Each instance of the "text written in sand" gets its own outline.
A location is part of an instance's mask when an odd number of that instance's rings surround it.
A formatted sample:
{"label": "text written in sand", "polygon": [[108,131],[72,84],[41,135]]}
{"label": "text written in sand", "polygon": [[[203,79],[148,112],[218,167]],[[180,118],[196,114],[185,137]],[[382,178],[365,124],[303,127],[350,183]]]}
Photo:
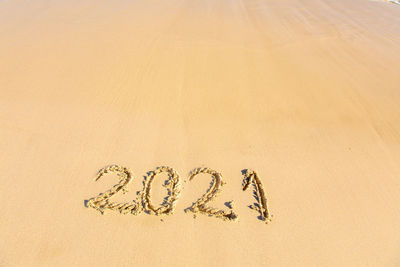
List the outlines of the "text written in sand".
{"label": "text written in sand", "polygon": [[[86,201],[86,207],[90,207],[99,211],[103,214],[105,210],[110,210],[119,212],[122,214],[127,214],[138,215],[143,211],[149,214],[160,215],[164,214],[169,215],[174,212],[181,190],[181,185],[178,173],[172,168],[165,166],[157,167],[155,170],[148,172],[143,183],[143,189],[138,193],[136,198],[130,202],[113,202],[109,200],[120,191],[123,193],[127,192],[127,186],[131,181],[133,177],[132,172],[125,167],[117,165],[112,165],[104,168],[99,171],[95,179],[95,182],[108,173],[116,173],[120,179],[119,183],[115,185],[110,189]],[[222,174],[209,168],[195,168],[189,174],[189,181],[199,174],[203,173],[211,175],[212,178],[211,185],[203,195],[189,207],[185,209],[185,212],[193,212],[195,217],[197,213],[199,213],[229,221],[237,221],[239,217],[233,210],[233,201],[228,202],[229,211],[219,209],[208,206],[211,201],[216,198],[225,182],[222,179]],[[272,216],[269,212],[267,205],[267,201],[263,186],[257,172],[250,170],[242,171],[244,177],[243,182],[243,192],[252,184],[254,187],[254,194],[258,202],[249,207],[260,213],[260,219],[267,223],[271,221]],[[164,172],[169,175],[163,186],[167,188],[167,195],[160,207],[156,207],[152,204],[151,197],[151,186],[153,181],[157,175]]]}

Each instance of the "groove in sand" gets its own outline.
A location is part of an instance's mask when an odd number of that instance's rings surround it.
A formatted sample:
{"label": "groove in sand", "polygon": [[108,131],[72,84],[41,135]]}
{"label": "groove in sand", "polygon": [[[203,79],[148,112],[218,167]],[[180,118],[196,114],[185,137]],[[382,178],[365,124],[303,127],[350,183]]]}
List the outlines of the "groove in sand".
{"label": "groove in sand", "polygon": [[194,213],[200,213],[205,214],[212,217],[220,218],[224,220],[237,221],[239,216],[231,210],[229,211],[220,210],[212,207],[206,207],[206,204],[213,199],[220,193],[221,189],[220,188],[225,184],[222,180],[222,175],[216,171],[209,168],[196,168],[190,172],[189,176],[189,180],[191,180],[197,175],[201,173],[206,173],[211,175],[212,179],[211,186],[203,196],[194,203],[189,208],[185,209],[185,212],[190,211]]}
{"label": "groove in sand", "polygon": [[115,185],[110,189],[103,193],[99,194],[99,195],[88,200],[87,204],[86,202],[87,207],[91,207],[99,211],[103,214],[106,209],[110,210],[117,211],[124,214],[130,213],[134,215],[139,214],[142,210],[142,206],[139,199],[136,200],[131,203],[126,202],[122,203],[112,202],[109,201],[110,198],[121,190],[124,193],[128,192],[126,187],[131,180],[133,175],[128,169],[128,168],[117,165],[112,165],[104,168],[99,171],[95,179],[95,181],[99,180],[103,176],[108,173],[116,173],[121,179],[119,183]]}
{"label": "groove in sand", "polygon": [[[157,167],[154,171],[149,172],[144,182],[144,188],[143,192],[142,201],[144,205],[144,210],[152,214],[156,215],[165,214],[167,215],[172,214],[179,196],[181,189],[180,181],[179,176],[176,171],[172,168],[166,166]],[[151,184],[156,175],[167,171],[169,178],[164,185],[168,189],[168,194],[164,201],[159,208],[156,209],[152,204],[151,199]]]}
{"label": "groove in sand", "polygon": [[256,172],[252,170],[245,170],[244,172],[243,187],[243,191],[244,191],[248,188],[251,183],[254,185],[254,193],[255,193],[258,204],[254,205],[251,205],[250,208],[260,212],[260,214],[261,220],[267,223],[271,221],[273,216],[274,215],[271,215],[268,209],[267,202],[263,186]]}

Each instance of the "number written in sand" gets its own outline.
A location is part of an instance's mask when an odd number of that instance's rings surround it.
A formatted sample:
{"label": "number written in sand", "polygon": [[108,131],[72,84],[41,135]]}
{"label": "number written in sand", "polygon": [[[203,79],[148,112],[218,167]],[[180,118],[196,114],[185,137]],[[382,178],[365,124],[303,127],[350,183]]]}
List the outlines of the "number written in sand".
{"label": "number written in sand", "polygon": [[206,204],[216,197],[219,192],[221,191],[220,187],[222,187],[224,183],[222,180],[222,175],[216,171],[208,168],[197,168],[192,170],[189,176],[189,180],[191,180],[197,175],[201,173],[206,173],[212,175],[212,182],[210,187],[202,197],[192,204],[192,206],[186,209],[185,212],[190,211],[194,213],[198,213],[199,212],[207,215],[226,220],[234,221],[238,219],[238,215],[231,210],[229,212],[210,207],[206,207]]}
{"label": "number written in sand", "polygon": [[[157,215],[164,214],[168,215],[173,213],[175,206],[176,202],[178,199],[180,192],[180,185],[179,176],[176,171],[172,168],[163,166],[164,167],[159,167],[154,170],[149,172],[145,180],[144,185],[143,201],[145,209],[148,213]],[[165,182],[163,186],[167,188],[168,192],[168,196],[166,197],[164,201],[159,208],[155,208],[152,204],[151,199],[151,184],[156,175],[163,172],[167,172],[169,177]]]}
{"label": "number written in sand", "polygon": [[98,210],[102,213],[107,209],[117,211],[124,214],[131,213],[135,215],[140,213],[141,209],[141,205],[140,201],[133,201],[133,203],[122,203],[110,202],[109,199],[120,191],[124,193],[128,191],[126,187],[132,179],[132,175],[130,171],[126,168],[121,166],[115,165],[111,165],[100,170],[96,176],[95,181],[99,180],[103,176],[108,173],[116,173],[120,179],[121,179],[119,183],[115,185],[110,189],[99,195],[88,200],[86,204],[87,207],[91,207]]}
{"label": "number written in sand", "polygon": [[249,184],[253,184],[256,198],[258,203],[253,204],[255,205],[250,205],[250,208],[260,212],[260,219],[266,223],[270,222],[273,216],[269,212],[267,204],[267,200],[265,194],[263,186],[256,172],[251,170],[244,170],[243,173],[244,177],[243,184],[243,191],[244,191],[251,185]]}
{"label": "number written in sand", "polygon": [[[181,187],[179,175],[173,168],[167,167],[158,167],[153,171],[148,172],[145,178],[143,190],[139,192],[135,200],[131,202],[118,203],[110,201],[110,198],[120,192],[126,193],[128,184],[130,183],[133,177],[132,173],[126,168],[118,165],[111,165],[100,170],[97,175],[95,181],[98,180],[106,174],[113,173],[117,174],[120,179],[119,183],[115,185],[110,189],[86,201],[84,206],[93,208],[99,211],[103,214],[105,210],[110,210],[117,211],[123,214],[131,214],[136,215],[140,214],[143,210],[150,214],[160,215],[163,214],[168,215],[173,213],[177,201],[179,197]],[[189,211],[195,213],[202,213],[209,216],[231,221],[236,221],[239,217],[232,209],[232,205],[225,204],[231,209],[228,211],[222,210],[207,206],[217,195],[221,191],[221,187],[225,184],[222,180],[222,175],[217,171],[207,168],[196,168],[189,173],[189,181],[199,174],[204,173],[212,176],[212,180],[209,188],[202,197],[192,204],[192,206],[186,209],[185,212]],[[260,219],[268,223],[272,217],[268,210],[266,196],[261,182],[256,172],[247,170],[242,172],[244,176],[243,183],[243,192],[252,184],[254,187],[254,193],[258,203],[249,207],[260,212]],[[155,176],[163,172],[168,172],[168,178],[163,185],[168,189],[168,194],[161,206],[157,208],[153,206],[151,199],[151,186]]]}

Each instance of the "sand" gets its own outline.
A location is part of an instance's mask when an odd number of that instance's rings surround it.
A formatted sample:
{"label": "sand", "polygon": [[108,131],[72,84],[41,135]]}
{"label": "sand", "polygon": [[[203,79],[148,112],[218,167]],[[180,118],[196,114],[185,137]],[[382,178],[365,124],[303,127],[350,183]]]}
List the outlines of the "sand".
{"label": "sand", "polygon": [[[0,2],[0,175],[2,209],[0,215],[0,266],[394,266],[400,266],[400,10],[398,5],[385,1],[353,0],[279,0],[198,1],[190,0],[153,1],[5,1]],[[126,188],[111,198],[111,202],[132,204],[135,199],[140,199],[145,175],[160,166],[167,166],[177,172],[181,186],[172,215],[107,211],[103,214],[85,205],[92,198],[110,189],[129,174],[110,173],[95,181],[98,170],[114,164],[129,169],[132,175]],[[232,221],[184,211],[205,194],[213,178],[202,172],[189,182],[190,170],[205,167],[220,173],[226,183],[217,197],[208,206],[229,212],[229,205],[239,220]],[[257,209],[252,186],[244,192],[242,170],[253,169],[262,183],[272,221],[266,225]],[[151,199],[154,210],[160,208],[170,189],[162,187],[169,172],[162,172],[152,180]]]}

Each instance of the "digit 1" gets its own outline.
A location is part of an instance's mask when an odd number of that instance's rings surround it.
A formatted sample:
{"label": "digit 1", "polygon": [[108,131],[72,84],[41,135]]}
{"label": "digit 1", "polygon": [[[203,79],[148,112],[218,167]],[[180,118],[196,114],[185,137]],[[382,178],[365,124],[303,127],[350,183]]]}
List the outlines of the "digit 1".
{"label": "digit 1", "polygon": [[253,184],[256,197],[258,204],[255,205],[251,205],[250,208],[260,212],[260,216],[262,221],[266,223],[270,222],[272,218],[273,217],[268,210],[267,201],[262,183],[258,176],[258,175],[255,171],[251,170],[243,170],[242,172],[244,176],[243,183],[243,191],[244,191],[251,185],[249,184]]}

